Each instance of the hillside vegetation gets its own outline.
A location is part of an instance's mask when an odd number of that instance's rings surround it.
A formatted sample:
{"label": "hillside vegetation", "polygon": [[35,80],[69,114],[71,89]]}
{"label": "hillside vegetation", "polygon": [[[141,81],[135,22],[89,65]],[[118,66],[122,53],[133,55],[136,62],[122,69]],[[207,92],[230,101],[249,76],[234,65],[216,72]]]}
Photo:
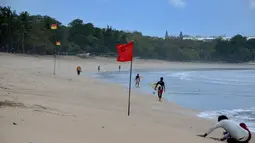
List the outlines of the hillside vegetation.
{"label": "hillside vegetation", "polygon": [[[49,55],[54,54],[55,46],[57,54],[63,54],[74,55],[82,53],[90,53],[96,56],[116,56],[116,50],[115,45],[118,43],[126,43],[129,41],[134,40],[135,43],[134,56],[146,59],[157,59],[173,61],[211,61],[234,62],[245,62],[254,60],[255,56],[255,39],[251,39],[247,40],[247,38],[238,34],[229,40],[224,40],[220,37],[214,40],[208,41],[185,40],[181,37],[161,38],[157,37],[145,36],[138,32],[130,32],[114,29],[109,26],[102,28],[95,27],[92,23],[87,23],[80,19],[75,19],[68,24],[68,26],[62,25],[61,22],[49,16],[35,15],[31,15],[27,12],[22,12],[18,14],[9,7],[1,7],[0,8],[0,51],[5,52]],[[59,26],[57,30],[53,30],[49,27],[55,23]],[[60,41],[61,45],[56,47],[56,41]]]}

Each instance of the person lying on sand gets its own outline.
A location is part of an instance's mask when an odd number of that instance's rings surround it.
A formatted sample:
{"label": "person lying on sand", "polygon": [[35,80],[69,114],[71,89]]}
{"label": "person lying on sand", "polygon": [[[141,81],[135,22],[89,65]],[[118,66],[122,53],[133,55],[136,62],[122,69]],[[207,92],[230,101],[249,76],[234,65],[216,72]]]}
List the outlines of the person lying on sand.
{"label": "person lying on sand", "polygon": [[81,71],[82,71],[80,66],[77,66],[77,70],[76,68],[77,72],[78,76],[79,76]]}
{"label": "person lying on sand", "polygon": [[249,130],[245,124],[243,123],[240,124],[240,125],[233,121],[228,119],[225,115],[222,115],[218,117],[218,123],[216,123],[213,127],[208,130],[208,132],[203,135],[202,136],[202,137],[206,137],[208,135],[213,131],[218,128],[222,128],[226,130],[225,134],[224,132],[224,137],[220,139],[222,141],[227,140],[228,143],[247,143],[249,142],[251,138],[251,134]]}
{"label": "person lying on sand", "polygon": [[[161,101],[162,97],[163,91],[165,92],[165,84],[163,80],[163,76],[162,78],[161,76],[160,81],[157,82],[154,90],[156,90],[157,88],[158,86],[158,94],[159,101]],[[160,85],[159,88],[158,85],[159,85]]]}

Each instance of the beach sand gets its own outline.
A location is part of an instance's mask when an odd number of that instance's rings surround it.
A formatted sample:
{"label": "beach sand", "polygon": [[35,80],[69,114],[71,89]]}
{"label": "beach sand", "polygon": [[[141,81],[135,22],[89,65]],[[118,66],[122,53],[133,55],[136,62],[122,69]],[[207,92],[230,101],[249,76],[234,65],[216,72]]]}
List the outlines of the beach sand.
{"label": "beach sand", "polygon": [[[217,141],[207,138],[196,137],[196,135],[205,133],[214,122],[196,117],[197,112],[190,109],[185,109],[173,103],[169,103],[165,101],[162,103],[158,102],[156,97],[149,95],[145,95],[132,91],[131,100],[131,116],[127,116],[127,108],[128,90],[120,85],[107,83],[87,76],[83,73],[78,77],[75,70],[78,65],[82,66],[83,72],[89,72],[97,71],[97,66],[101,65],[101,71],[113,71],[118,69],[119,64],[114,59],[108,58],[82,59],[75,57],[58,57],[56,67],[56,76],[53,75],[53,58],[49,56],[38,57],[32,56],[5,54],[0,52],[0,143],[98,143],[102,142],[107,143],[168,143],[172,142],[179,143],[216,143]],[[251,68],[255,65],[233,64],[217,64],[195,63],[167,62],[152,60],[134,60],[134,68],[138,69],[169,68],[175,69],[182,68],[231,68],[235,67],[240,68]],[[219,130],[209,135],[213,137],[219,137],[223,130]],[[129,63],[121,64],[123,70],[129,70]],[[255,143],[253,139],[250,143]]]}

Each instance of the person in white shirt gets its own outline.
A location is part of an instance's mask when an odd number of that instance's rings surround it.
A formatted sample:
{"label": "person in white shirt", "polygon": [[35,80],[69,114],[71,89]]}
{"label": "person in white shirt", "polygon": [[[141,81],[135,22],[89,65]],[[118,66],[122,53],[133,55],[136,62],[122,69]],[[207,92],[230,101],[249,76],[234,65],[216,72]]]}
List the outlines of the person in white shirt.
{"label": "person in white shirt", "polygon": [[218,123],[216,123],[213,127],[208,130],[209,131],[202,136],[205,137],[211,133],[213,131],[218,128],[222,128],[225,129],[228,134],[225,134],[223,138],[219,139],[222,141],[227,140],[228,143],[248,143],[251,138],[251,134],[249,130],[244,123],[240,123],[245,125],[245,127],[241,126],[235,122],[228,119],[225,115],[222,115],[218,117]]}

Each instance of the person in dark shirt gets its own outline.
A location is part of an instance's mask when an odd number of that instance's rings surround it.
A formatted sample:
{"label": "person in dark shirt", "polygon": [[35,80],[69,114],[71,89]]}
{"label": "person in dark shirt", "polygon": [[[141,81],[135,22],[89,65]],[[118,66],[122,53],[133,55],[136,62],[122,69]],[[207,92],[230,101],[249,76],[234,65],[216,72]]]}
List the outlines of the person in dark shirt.
{"label": "person in dark shirt", "polygon": [[140,77],[138,73],[135,78],[136,83],[135,86],[138,87],[139,87],[140,79]]}
{"label": "person in dark shirt", "polygon": [[119,67],[119,73],[121,69],[121,68],[120,64]]}
{"label": "person in dark shirt", "polygon": [[100,72],[100,66],[98,66],[98,72]]}
{"label": "person in dark shirt", "polygon": [[[159,81],[156,83],[155,90],[158,88],[158,97],[160,102],[162,98],[162,94],[163,94],[163,92],[165,92],[165,83],[164,84],[163,77],[160,78],[160,81]],[[159,85],[160,85],[160,86]],[[158,86],[159,86],[159,87]]]}

